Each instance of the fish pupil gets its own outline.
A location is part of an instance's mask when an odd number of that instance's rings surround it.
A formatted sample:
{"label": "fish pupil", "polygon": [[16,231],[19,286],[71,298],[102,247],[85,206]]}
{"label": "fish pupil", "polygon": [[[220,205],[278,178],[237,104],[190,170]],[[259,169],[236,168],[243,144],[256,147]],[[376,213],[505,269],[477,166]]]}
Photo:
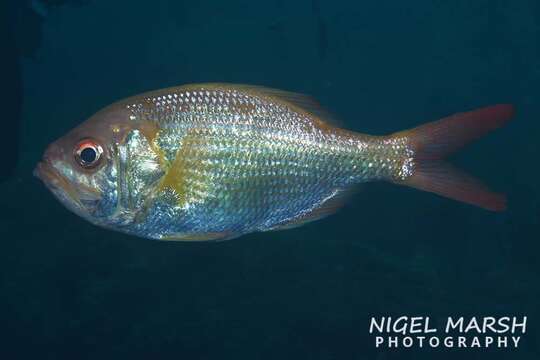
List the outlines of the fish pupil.
{"label": "fish pupil", "polygon": [[92,163],[96,160],[97,156],[97,153],[95,149],[91,147],[86,147],[88,148],[84,148],[80,153],[80,157],[83,162],[87,164],[91,164]]}

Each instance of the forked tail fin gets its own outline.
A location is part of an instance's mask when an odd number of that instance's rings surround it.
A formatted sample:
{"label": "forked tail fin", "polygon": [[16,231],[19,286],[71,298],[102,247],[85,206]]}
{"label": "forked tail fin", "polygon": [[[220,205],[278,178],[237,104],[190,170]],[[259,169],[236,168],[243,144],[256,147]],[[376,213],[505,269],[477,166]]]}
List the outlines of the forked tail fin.
{"label": "forked tail fin", "polygon": [[398,183],[484,208],[488,210],[497,211],[506,210],[506,196],[491,191],[478,180],[447,163],[443,159],[463,146],[504,125],[514,114],[513,105],[501,104],[487,107],[472,111],[453,115],[412,129],[393,134],[394,137],[406,137],[413,148],[414,154],[414,168],[412,175]]}

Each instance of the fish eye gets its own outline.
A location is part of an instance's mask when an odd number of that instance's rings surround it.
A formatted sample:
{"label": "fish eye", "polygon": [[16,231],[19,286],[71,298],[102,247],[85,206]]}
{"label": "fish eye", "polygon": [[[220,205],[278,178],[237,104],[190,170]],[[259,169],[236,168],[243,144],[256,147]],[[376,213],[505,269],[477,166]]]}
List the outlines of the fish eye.
{"label": "fish eye", "polygon": [[103,152],[101,145],[92,139],[84,139],[79,142],[75,148],[74,155],[76,160],[78,164],[84,168],[93,168],[97,166],[100,162],[101,156]]}

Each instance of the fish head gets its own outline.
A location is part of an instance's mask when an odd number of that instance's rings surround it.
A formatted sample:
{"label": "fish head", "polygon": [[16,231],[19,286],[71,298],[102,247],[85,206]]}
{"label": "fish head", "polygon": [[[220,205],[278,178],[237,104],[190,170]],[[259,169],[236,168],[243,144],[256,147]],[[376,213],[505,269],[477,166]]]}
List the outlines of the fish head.
{"label": "fish head", "polygon": [[[145,139],[133,114],[124,107],[112,106],[99,112],[48,146],[41,161],[37,164],[34,173],[64,206],[76,214],[97,225],[112,228],[117,228],[135,217],[135,205],[127,190],[133,186],[128,182],[137,180],[128,176],[128,166],[132,171],[137,158],[144,158],[144,152],[152,151],[147,140],[144,144],[139,140],[137,144],[143,144],[136,149],[132,148],[134,133]],[[143,180],[138,182],[146,185]]]}

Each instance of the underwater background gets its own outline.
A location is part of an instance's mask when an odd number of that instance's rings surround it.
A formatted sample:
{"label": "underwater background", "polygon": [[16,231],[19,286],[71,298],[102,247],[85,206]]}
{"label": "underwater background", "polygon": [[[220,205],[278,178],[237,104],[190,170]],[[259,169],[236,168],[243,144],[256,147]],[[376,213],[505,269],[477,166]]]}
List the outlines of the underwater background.
{"label": "underwater background", "polygon": [[[326,1],[322,0],[217,1],[3,0],[2,5],[2,157],[0,195],[0,359],[304,359],[540,359],[540,220],[540,98],[540,2],[533,0]],[[187,83],[208,81],[258,84],[312,95],[352,130],[372,134],[391,133],[454,113],[501,102],[515,104],[518,112],[514,122],[454,156],[453,161],[509,196],[509,211],[493,213],[425,193],[388,184],[367,184],[339,213],[329,218],[294,230],[253,234],[227,242],[189,243],[151,241],[101,229],[68,212],[31,173],[47,145],[107,104],[144,91]],[[518,349],[377,349],[369,329],[370,317],[403,315],[443,319],[449,316],[528,316],[527,333],[523,335]]]}

